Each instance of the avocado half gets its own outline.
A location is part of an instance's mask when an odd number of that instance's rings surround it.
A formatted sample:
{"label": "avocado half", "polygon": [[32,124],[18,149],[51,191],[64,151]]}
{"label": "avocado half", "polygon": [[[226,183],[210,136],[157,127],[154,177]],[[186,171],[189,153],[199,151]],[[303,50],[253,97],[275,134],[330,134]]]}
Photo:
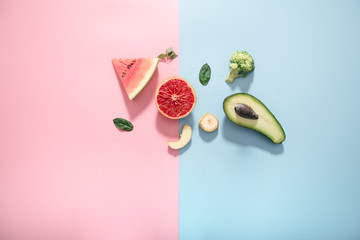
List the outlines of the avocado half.
{"label": "avocado half", "polygon": [[223,109],[226,115],[231,121],[240,126],[255,130],[263,134],[269,138],[275,143],[280,143],[284,141],[286,137],[283,129],[281,125],[275,117],[263,103],[252,95],[244,93],[238,93],[227,97],[224,100],[223,105]]}

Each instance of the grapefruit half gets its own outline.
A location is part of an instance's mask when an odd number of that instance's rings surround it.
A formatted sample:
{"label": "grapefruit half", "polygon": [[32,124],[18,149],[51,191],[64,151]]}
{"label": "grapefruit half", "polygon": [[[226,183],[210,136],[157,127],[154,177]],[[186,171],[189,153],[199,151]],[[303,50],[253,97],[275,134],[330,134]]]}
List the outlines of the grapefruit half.
{"label": "grapefruit half", "polygon": [[196,94],[193,88],[189,82],[183,78],[178,76],[174,76],[166,79],[159,84],[156,90],[155,95],[155,103],[157,108],[161,114],[168,118],[173,119],[178,119],[183,118],[189,115],[194,108],[196,103]]}

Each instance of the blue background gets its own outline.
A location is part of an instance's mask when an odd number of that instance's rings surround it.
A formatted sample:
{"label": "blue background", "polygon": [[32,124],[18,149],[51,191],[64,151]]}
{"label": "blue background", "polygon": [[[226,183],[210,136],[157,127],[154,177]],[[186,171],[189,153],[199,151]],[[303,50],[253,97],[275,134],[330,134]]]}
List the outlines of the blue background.
{"label": "blue background", "polygon": [[[180,121],[180,127],[187,122],[193,126],[193,139],[180,153],[180,240],[283,239],[360,239],[360,122],[360,1],[230,1],[180,0],[180,75],[192,83],[197,93],[198,101],[193,113]],[[224,97],[238,92],[247,92],[257,97],[272,111],[284,128],[287,138],[283,144],[277,145],[259,133],[235,125],[226,118],[222,108]],[[255,72],[230,84],[223,82],[228,72],[229,58],[234,50],[246,50],[254,57],[256,66]],[[218,117],[220,125],[216,132],[206,134],[198,126],[199,119],[206,111]],[[208,86],[202,86],[198,79],[199,70],[204,63],[208,63],[212,70],[212,76]]]}

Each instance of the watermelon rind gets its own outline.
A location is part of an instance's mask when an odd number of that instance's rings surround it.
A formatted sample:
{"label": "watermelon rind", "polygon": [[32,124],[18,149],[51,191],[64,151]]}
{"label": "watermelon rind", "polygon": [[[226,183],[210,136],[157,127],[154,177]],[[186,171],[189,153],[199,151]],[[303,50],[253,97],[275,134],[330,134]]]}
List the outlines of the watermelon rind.
{"label": "watermelon rind", "polygon": [[129,99],[132,100],[139,94],[146,85],[148,83],[157,67],[159,60],[159,58],[154,58],[153,60],[153,64],[146,73],[144,77],[142,82],[128,95]]}

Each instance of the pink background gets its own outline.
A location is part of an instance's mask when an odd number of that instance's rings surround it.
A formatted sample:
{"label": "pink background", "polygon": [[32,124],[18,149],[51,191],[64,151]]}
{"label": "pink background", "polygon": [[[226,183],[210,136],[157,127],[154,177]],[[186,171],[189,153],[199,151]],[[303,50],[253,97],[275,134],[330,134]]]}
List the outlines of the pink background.
{"label": "pink background", "polygon": [[[169,150],[166,140],[178,138],[178,121],[168,120],[158,113],[153,101],[154,90],[159,82],[169,76],[178,74],[178,58],[170,63],[161,62],[151,81],[131,103],[118,82],[111,64],[112,57],[154,57],[171,46],[178,52],[178,1],[155,0],[119,1],[114,0],[98,1],[35,1],[1,0],[0,5],[0,133],[0,239],[12,240],[19,239],[36,240],[49,239],[85,240],[100,239],[150,239],[159,240],[178,239],[178,152]],[[114,127],[112,120],[115,116],[130,119],[135,126],[133,132],[123,132]]]}

